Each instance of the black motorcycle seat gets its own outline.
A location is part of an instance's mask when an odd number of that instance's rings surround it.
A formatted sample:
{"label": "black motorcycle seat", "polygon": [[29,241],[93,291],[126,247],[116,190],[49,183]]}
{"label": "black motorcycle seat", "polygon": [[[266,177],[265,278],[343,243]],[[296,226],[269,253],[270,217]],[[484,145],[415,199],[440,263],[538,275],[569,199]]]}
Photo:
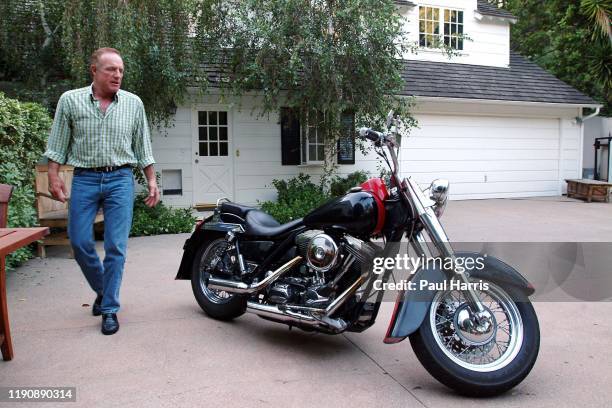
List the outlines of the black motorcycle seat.
{"label": "black motorcycle seat", "polygon": [[268,214],[258,209],[252,209],[246,213],[246,221],[244,224],[245,230],[245,234],[252,236],[259,237],[272,238],[280,236],[294,229],[302,224],[302,219],[297,219],[288,223],[281,225],[278,221]]}
{"label": "black motorcycle seat", "polygon": [[222,202],[220,208],[220,213],[227,213],[235,215],[243,219],[247,219],[246,218],[247,213],[253,210],[258,210],[254,207],[251,207],[231,202]]}

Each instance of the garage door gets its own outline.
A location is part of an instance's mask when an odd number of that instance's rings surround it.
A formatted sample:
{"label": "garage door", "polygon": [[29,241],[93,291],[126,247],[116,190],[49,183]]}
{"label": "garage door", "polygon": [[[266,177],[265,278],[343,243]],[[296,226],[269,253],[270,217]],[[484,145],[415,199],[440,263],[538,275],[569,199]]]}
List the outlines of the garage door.
{"label": "garage door", "polygon": [[420,183],[425,184],[436,178],[448,178],[451,183],[451,198],[456,199],[524,197],[537,196],[553,196],[559,194],[565,167],[573,169],[578,168],[577,155],[573,153],[568,161],[562,154],[560,120],[556,119],[481,117],[474,116],[418,115],[419,128],[412,131],[411,137],[403,141],[400,159],[403,177],[411,175]]}

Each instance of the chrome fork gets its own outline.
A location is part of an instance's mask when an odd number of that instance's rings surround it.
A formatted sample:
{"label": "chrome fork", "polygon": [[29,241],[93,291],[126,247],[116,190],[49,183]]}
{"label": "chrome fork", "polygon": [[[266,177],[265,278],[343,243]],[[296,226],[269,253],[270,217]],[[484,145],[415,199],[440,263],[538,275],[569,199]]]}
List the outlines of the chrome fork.
{"label": "chrome fork", "polygon": [[[411,202],[415,211],[429,236],[441,255],[446,259],[452,259],[454,266],[455,262],[455,252],[442,225],[432,209],[433,203],[430,199],[425,196],[420,188],[413,179],[408,178],[403,181],[402,185],[406,191],[402,191],[406,199]],[[470,306],[479,318],[485,315],[485,308],[475,291],[469,284],[469,280],[466,273],[460,273],[453,271],[460,281],[466,284],[467,289],[465,294]],[[432,256],[431,252],[427,246],[423,233],[421,232],[414,237],[411,242],[418,254],[428,258]],[[412,201],[409,197],[413,197]]]}

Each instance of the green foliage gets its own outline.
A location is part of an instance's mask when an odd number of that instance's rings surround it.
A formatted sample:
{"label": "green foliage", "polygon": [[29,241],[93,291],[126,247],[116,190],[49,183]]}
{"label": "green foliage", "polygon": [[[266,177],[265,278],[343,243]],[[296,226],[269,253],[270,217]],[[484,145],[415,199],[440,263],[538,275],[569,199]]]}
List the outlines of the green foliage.
{"label": "green foliage", "polygon": [[611,22],[612,10],[612,2],[609,0],[581,0],[580,7],[583,14],[589,18],[594,25],[592,28],[594,39],[598,36],[607,37],[611,43],[612,41],[612,26]]}
{"label": "green foliage", "polygon": [[[21,103],[16,100],[7,98],[0,92],[0,183],[14,186],[13,194],[9,206],[8,227],[28,227],[37,225],[34,207],[35,196],[33,187],[35,176],[35,165],[43,154],[45,148],[48,131],[51,125],[51,119],[43,107],[33,103]],[[26,247],[15,252],[7,258],[7,267],[13,268],[31,257],[31,251]]]}
{"label": "green foliage", "polygon": [[[144,201],[148,197],[147,181],[140,169],[134,169],[134,173],[136,180],[143,190],[137,194],[134,202],[132,227],[130,232],[130,236],[145,236],[165,234],[174,234],[187,232],[191,231],[196,220],[192,213],[190,208],[171,208],[164,205],[161,200],[154,208],[147,207]],[[160,173],[156,173],[156,178],[161,191],[160,178]]]}
{"label": "green foliage", "polygon": [[530,58],[562,80],[604,104],[606,108],[601,112],[608,115],[612,114],[612,42],[606,33],[609,32],[609,27],[602,27],[600,23],[607,17],[608,25],[611,8],[609,1],[593,0],[574,1],[570,0],[553,0],[544,2],[536,0],[507,0],[505,7],[518,17],[518,22],[512,27],[512,43],[515,50]]}
{"label": "green foliage", "polygon": [[205,91],[212,72],[222,71],[217,83],[227,95],[241,96],[253,90],[263,91],[262,114],[277,112],[280,106],[292,106],[304,114],[310,108],[324,113],[319,129],[327,135],[327,171],[335,154],[335,141],[342,131],[341,114],[349,110],[372,127],[392,107],[411,125],[408,100],[395,96],[402,86],[400,57],[410,46],[394,1],[348,0],[307,1],[299,0],[50,0],[3,0],[0,8],[0,86],[15,95],[42,103],[52,112],[59,96],[66,89],[83,86],[90,81],[88,59],[92,51],[101,46],[116,47],[123,55],[126,68],[123,87],[141,97],[151,120],[156,124],[167,124],[172,108],[183,101],[189,86],[196,86]]}
{"label": "green foliage", "polygon": [[146,236],[164,234],[174,234],[187,232],[191,231],[196,220],[189,208],[172,208],[165,206],[161,201],[156,207],[150,208],[145,205],[144,200],[149,194],[145,191],[137,194],[134,204],[133,221],[130,236]]}
{"label": "green foliage", "polygon": [[350,174],[346,178],[341,178],[337,176],[333,179],[330,185],[330,194],[334,197],[338,197],[346,194],[348,190],[359,185],[367,180],[369,176],[367,172],[361,171],[357,171]]}
{"label": "green foliage", "polygon": [[44,104],[53,112],[59,95],[68,88],[81,87],[90,82],[89,57],[94,50],[100,47],[114,47],[122,53],[125,66],[124,89],[136,93],[143,101],[150,119],[156,124],[166,124],[170,116],[169,111],[183,100],[191,76],[197,73],[198,64],[193,63],[190,42],[190,15],[193,11],[195,1],[191,0],[56,0],[42,1],[4,0],[0,5],[0,72],[0,80],[19,81],[23,86],[15,88],[16,94],[22,96],[27,94]]}
{"label": "green foliage", "polygon": [[301,218],[313,209],[319,206],[330,198],[324,191],[322,187],[312,183],[309,175],[299,174],[298,176],[287,181],[283,180],[274,179],[272,183],[276,189],[278,194],[276,202],[270,201],[263,202],[261,205],[262,210],[273,216],[279,223],[285,223],[295,219]]}
{"label": "green foliage", "polygon": [[[312,109],[324,113],[316,125],[326,136],[327,151],[326,164],[329,171],[335,152],[335,143],[342,129],[342,112],[352,111],[360,118],[383,118],[391,108],[403,116],[409,116],[407,100],[395,96],[403,87],[401,76],[403,64],[399,57],[409,48],[401,17],[393,0],[374,1],[369,0],[317,1],[289,0],[228,0],[222,1],[209,1],[199,12],[199,25],[208,27],[207,31],[198,34],[197,51],[205,54],[214,65],[225,67],[225,71],[219,81],[219,86],[229,95],[240,95],[256,90],[264,90],[262,113],[277,112],[281,106],[290,106],[301,112],[303,117]],[[206,25],[213,20],[217,25]]]}
{"label": "green foliage", "polygon": [[331,182],[329,191],[327,191],[320,185],[316,185],[310,180],[310,176],[301,173],[297,176],[288,180],[284,180],[274,179],[272,183],[277,191],[277,201],[268,201],[261,203],[261,209],[274,217],[279,223],[285,223],[303,217],[311,211],[332,198],[342,196],[351,188],[359,185],[368,178],[368,174],[362,171],[357,171],[344,178],[337,176]]}

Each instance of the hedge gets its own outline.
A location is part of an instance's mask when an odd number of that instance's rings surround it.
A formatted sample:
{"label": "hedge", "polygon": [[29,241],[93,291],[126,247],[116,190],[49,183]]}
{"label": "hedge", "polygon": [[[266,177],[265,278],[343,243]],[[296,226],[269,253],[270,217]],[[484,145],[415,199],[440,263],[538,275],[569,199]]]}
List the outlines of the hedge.
{"label": "hedge", "polygon": [[[8,227],[30,227],[36,225],[34,184],[35,174],[35,165],[40,159],[45,150],[49,130],[53,121],[44,107],[35,103],[26,103],[7,98],[4,94],[0,92],[0,184],[8,184],[14,187],[13,193],[9,206]],[[7,257],[7,268],[11,269],[19,265],[31,257],[33,252],[28,248],[22,248]]]}
{"label": "hedge", "polygon": [[272,185],[277,189],[277,201],[266,201],[261,204],[261,209],[271,215],[281,223],[286,223],[292,220],[303,217],[311,211],[332,198],[342,196],[351,188],[357,186],[368,179],[368,173],[361,171],[357,171],[344,178],[337,176],[333,178],[328,190],[320,185],[316,185],[310,180],[310,176],[301,173],[297,176],[288,180],[273,179]]}

